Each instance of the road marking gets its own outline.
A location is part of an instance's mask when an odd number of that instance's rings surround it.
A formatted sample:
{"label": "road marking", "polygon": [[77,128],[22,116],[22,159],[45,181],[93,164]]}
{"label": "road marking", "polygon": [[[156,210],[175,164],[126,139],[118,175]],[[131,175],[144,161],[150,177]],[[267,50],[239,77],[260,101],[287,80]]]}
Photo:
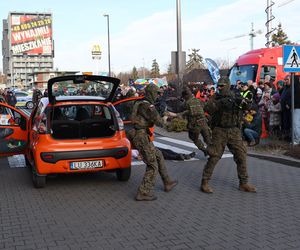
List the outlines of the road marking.
{"label": "road marking", "polygon": [[191,151],[189,151],[176,147],[166,144],[161,143],[156,141],[154,141],[154,145],[157,147],[163,148],[165,149],[169,149],[177,153],[185,154],[189,154],[193,152]]}
{"label": "road marking", "polygon": [[[179,140],[167,137],[158,137],[158,139],[164,140],[170,142],[181,145],[185,145],[184,146],[196,149],[198,149],[196,145],[193,143],[188,142],[181,140]],[[234,156],[230,153],[226,153],[222,155],[222,158],[229,158]]]}

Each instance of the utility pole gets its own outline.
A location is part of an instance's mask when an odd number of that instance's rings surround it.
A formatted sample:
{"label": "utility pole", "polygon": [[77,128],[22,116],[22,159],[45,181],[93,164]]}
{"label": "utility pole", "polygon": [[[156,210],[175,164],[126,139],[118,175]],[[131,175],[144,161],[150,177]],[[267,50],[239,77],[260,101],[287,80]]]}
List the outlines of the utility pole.
{"label": "utility pole", "polygon": [[107,18],[107,24],[108,40],[108,63],[109,71],[108,76],[111,76],[111,70],[110,55],[110,38],[109,23],[109,15],[107,14],[102,15]]}
{"label": "utility pole", "polygon": [[181,92],[183,85],[182,80],[183,76],[182,67],[182,42],[181,23],[181,0],[177,0],[176,4],[177,22],[177,66],[178,84],[178,89],[179,93]]}

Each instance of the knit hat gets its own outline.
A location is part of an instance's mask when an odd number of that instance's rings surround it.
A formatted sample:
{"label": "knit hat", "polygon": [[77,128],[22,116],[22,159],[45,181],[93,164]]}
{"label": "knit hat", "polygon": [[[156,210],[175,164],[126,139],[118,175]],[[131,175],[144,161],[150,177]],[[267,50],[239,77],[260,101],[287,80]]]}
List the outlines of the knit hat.
{"label": "knit hat", "polygon": [[273,99],[277,101],[281,100],[280,99],[280,94],[278,93],[276,93],[272,95],[272,99]]}
{"label": "knit hat", "polygon": [[278,82],[277,80],[277,85],[282,87],[284,85],[284,81],[283,80],[279,80]]}
{"label": "knit hat", "polygon": [[257,88],[256,93],[258,95],[262,95],[262,91],[261,88]]}

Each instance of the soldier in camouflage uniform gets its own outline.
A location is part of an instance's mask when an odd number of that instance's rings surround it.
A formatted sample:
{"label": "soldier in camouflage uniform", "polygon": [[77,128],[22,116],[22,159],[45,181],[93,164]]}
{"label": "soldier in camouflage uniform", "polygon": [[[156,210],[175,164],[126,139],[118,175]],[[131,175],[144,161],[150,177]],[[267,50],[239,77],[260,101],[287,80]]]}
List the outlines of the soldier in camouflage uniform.
{"label": "soldier in camouflage uniform", "polygon": [[178,115],[189,120],[187,125],[189,138],[192,140],[199,150],[203,151],[205,155],[207,154],[205,145],[204,144],[199,137],[200,133],[204,140],[207,145],[211,144],[211,131],[207,123],[207,120],[204,113],[203,106],[202,102],[198,99],[194,97],[192,93],[189,89],[185,89],[182,93],[182,97],[185,101],[185,107],[183,112]]}
{"label": "soldier in camouflage uniform", "polygon": [[252,185],[248,184],[247,164],[246,160],[247,150],[242,140],[241,133],[241,125],[243,114],[243,110],[249,109],[249,104],[240,96],[235,96],[233,92],[230,91],[230,85],[228,79],[222,77],[218,82],[218,93],[213,96],[204,107],[204,110],[212,116],[212,143],[207,147],[207,151],[210,156],[207,163],[204,168],[202,178],[201,191],[212,194],[213,190],[208,184],[213,172],[215,166],[222,156],[226,146],[227,146],[234,157],[234,161],[236,162],[239,181],[239,190],[249,192],[256,192],[256,188]]}
{"label": "soldier in camouflage uniform", "polygon": [[129,131],[128,135],[133,147],[137,149],[146,165],[146,171],[136,196],[136,200],[141,201],[148,201],[155,200],[156,196],[153,194],[153,190],[157,173],[159,173],[164,184],[164,189],[167,193],[177,185],[177,181],[171,180],[167,172],[167,170],[163,156],[160,150],[156,148],[150,139],[151,133],[149,129],[155,125],[159,126],[163,126],[163,121],[154,105],[158,95],[159,88],[153,84],[149,84],[145,89],[145,98],[141,100],[136,101],[134,105],[131,118],[134,127],[135,128]]}

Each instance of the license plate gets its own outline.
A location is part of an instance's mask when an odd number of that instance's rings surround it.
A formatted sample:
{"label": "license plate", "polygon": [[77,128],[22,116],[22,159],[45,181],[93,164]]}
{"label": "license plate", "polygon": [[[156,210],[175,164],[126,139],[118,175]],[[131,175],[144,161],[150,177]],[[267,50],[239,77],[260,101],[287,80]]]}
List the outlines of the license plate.
{"label": "license plate", "polygon": [[91,169],[98,168],[102,168],[103,166],[103,162],[102,160],[98,160],[96,161],[87,161],[75,162],[71,162],[70,165],[70,169],[73,170]]}

